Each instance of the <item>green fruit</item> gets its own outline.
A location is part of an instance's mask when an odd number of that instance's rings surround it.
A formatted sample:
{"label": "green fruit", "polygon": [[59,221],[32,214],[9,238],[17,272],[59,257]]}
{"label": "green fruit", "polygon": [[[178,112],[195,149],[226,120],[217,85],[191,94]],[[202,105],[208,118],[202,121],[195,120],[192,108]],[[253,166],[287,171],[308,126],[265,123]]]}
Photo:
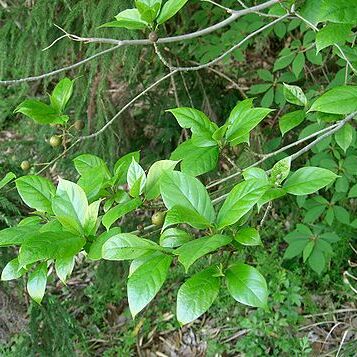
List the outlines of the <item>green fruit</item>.
{"label": "green fruit", "polygon": [[75,129],[79,131],[83,129],[84,129],[85,125],[84,121],[80,120],[76,120],[74,123],[74,125]]}
{"label": "green fruit", "polygon": [[62,138],[60,136],[54,135],[50,138],[49,144],[50,142],[50,144],[53,148],[58,147],[62,144]]}
{"label": "green fruit", "polygon": [[157,226],[162,226],[164,222],[166,214],[166,212],[157,212],[153,214],[152,219],[152,223]]}
{"label": "green fruit", "polygon": [[20,166],[23,171],[27,171],[29,170],[31,166],[29,162],[29,161],[26,160],[22,162]]}
{"label": "green fruit", "polygon": [[149,39],[152,43],[156,43],[158,40],[158,36],[156,32],[151,32],[149,35]]}

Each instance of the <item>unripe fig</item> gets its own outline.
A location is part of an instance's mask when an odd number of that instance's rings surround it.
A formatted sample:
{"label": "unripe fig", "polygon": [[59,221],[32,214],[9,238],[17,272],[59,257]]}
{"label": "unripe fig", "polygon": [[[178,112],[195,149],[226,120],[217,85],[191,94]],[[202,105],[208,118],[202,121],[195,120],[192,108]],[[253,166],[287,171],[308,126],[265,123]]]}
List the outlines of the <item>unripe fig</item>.
{"label": "unripe fig", "polygon": [[149,35],[149,39],[152,43],[156,43],[158,40],[158,36],[156,32],[151,32]]}
{"label": "unripe fig", "polygon": [[29,162],[29,161],[26,160],[22,162],[20,166],[23,171],[27,171],[29,170],[31,166]]}
{"label": "unripe fig", "polygon": [[157,212],[153,214],[152,219],[152,223],[157,226],[162,226],[164,222],[166,214],[166,212]]}
{"label": "unripe fig", "polygon": [[75,129],[79,131],[83,129],[84,129],[85,125],[84,121],[80,120],[76,120],[74,123],[74,125]]}
{"label": "unripe fig", "polygon": [[62,138],[60,136],[54,135],[50,138],[49,144],[50,142],[50,144],[53,148],[58,147],[62,144]]}

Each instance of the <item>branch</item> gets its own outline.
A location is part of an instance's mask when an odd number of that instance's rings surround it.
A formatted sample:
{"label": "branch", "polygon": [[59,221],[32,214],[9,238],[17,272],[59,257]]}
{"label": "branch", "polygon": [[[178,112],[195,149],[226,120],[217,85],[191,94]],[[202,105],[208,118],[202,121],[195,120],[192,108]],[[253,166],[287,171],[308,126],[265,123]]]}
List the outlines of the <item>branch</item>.
{"label": "branch", "polygon": [[56,70],[37,76],[23,78],[15,80],[10,80],[0,81],[0,85],[6,85],[17,84],[39,80],[58,74],[62,72],[70,70],[78,67],[84,64],[93,60],[98,57],[111,52],[122,46],[118,45],[116,46],[97,53],[87,58],[76,63]]}
{"label": "branch", "polygon": [[[129,40],[120,40],[104,38],[86,38],[67,33],[65,30],[61,30],[65,32],[66,37],[78,42],[91,43],[99,43],[117,45],[114,47],[98,53],[88,58],[69,66],[65,67],[37,76],[28,77],[15,80],[6,80],[0,81],[0,85],[21,84],[19,83],[34,81],[42,79],[75,68],[96,58],[102,55],[113,51],[120,47],[125,46],[152,45],[152,43],[149,39]],[[242,16],[251,13],[265,9],[281,1],[282,0],[270,0],[262,4],[234,12],[230,17],[216,24],[195,32],[182,35],[158,39],[157,43],[172,43],[192,39],[209,34],[222,28],[228,25]]]}

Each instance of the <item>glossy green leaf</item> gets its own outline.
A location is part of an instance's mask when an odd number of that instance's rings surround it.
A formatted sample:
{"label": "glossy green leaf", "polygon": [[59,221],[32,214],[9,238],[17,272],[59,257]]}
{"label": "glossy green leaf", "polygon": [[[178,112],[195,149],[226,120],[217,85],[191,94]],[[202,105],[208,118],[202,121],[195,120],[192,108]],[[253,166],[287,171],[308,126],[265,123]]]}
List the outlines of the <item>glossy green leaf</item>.
{"label": "glossy green leaf", "polygon": [[267,183],[258,179],[251,179],[240,183],[235,186],[229,194],[219,212],[217,217],[217,221],[218,229],[221,229],[227,226],[234,224],[253,208],[253,207],[259,200],[265,192],[267,188]]}
{"label": "glossy green leaf", "polygon": [[232,241],[232,238],[224,235],[217,234],[209,237],[204,237],[193,240],[183,245],[174,251],[174,254],[178,255],[178,259],[181,264],[185,267],[186,273],[190,266],[197,260],[207,254],[213,252],[222,247],[228,244]]}
{"label": "glossy green leaf", "polygon": [[89,154],[83,154],[81,155],[76,157],[73,161],[75,167],[78,173],[82,176],[92,175],[95,172],[91,169],[95,169],[97,171],[95,171],[97,175],[99,174],[104,176],[104,177],[108,179],[111,177],[110,172],[106,164],[102,159],[97,156]]}
{"label": "glossy green leaf", "polygon": [[84,226],[84,232],[86,236],[95,235],[97,228],[99,224],[98,219],[98,215],[101,202],[101,199],[90,204],[87,209],[85,217]]}
{"label": "glossy green leaf", "polygon": [[287,193],[299,196],[300,195],[305,195],[313,193],[330,184],[338,177],[331,171],[326,169],[315,167],[305,167],[301,168],[295,172],[288,178],[283,187],[287,192]]}
{"label": "glossy green leaf", "polygon": [[92,260],[100,260],[102,257],[102,248],[104,243],[112,237],[117,235],[121,233],[121,228],[117,227],[115,227],[103,233],[94,239],[94,242],[91,244],[90,249],[88,254],[88,258]]}
{"label": "glossy green leaf", "polygon": [[175,248],[180,246],[192,240],[192,236],[187,232],[183,230],[176,228],[169,228],[162,233],[160,237],[160,244],[162,247],[169,248]]}
{"label": "glossy green leaf", "polygon": [[225,274],[226,276],[227,287],[230,293],[235,300],[243,304],[255,307],[265,307],[267,303],[268,294],[266,281],[262,275],[253,267],[242,263],[238,263],[229,267]]}
{"label": "glossy green leaf", "polygon": [[160,181],[161,177],[164,172],[173,171],[178,162],[179,161],[166,160],[162,160],[154,163],[150,168],[148,172],[147,180],[145,188],[146,196],[147,199],[150,200],[157,198],[160,194]]}
{"label": "glossy green leaf", "polygon": [[84,238],[79,236],[73,235],[67,232],[43,232],[41,233],[33,233],[32,235],[25,238],[20,250],[18,258],[20,266],[23,267],[27,265],[41,260],[50,259],[56,259],[75,255],[81,251],[86,242]]}
{"label": "glossy green leaf", "polygon": [[270,178],[271,182],[276,185],[276,184],[280,185],[288,176],[290,172],[291,164],[291,157],[289,156],[277,162],[273,167],[271,171]]}
{"label": "glossy green leaf", "polygon": [[189,175],[194,176],[198,176],[211,171],[215,169],[217,166],[219,155],[219,150],[218,146],[204,147],[198,147],[194,144],[192,140],[187,140],[178,146],[172,153],[170,157],[171,160],[180,160],[181,171]]}
{"label": "glossy green leaf", "polygon": [[55,197],[52,199],[52,209],[57,218],[65,228],[74,233],[82,234],[84,228],[88,206],[87,198],[82,188],[78,185],[72,182],[60,178]]}
{"label": "glossy green leaf", "polygon": [[289,131],[293,129],[299,125],[304,121],[305,117],[306,114],[304,110],[300,110],[292,112],[291,112],[284,115],[280,118],[279,123],[279,127],[282,134],[283,135],[284,135]]}
{"label": "glossy green leaf", "polygon": [[132,158],[132,161],[128,169],[127,178],[128,185],[130,190],[130,195],[134,197],[138,197],[143,191],[145,187],[146,181],[146,176],[145,172],[141,166],[136,162],[134,158]]}
{"label": "glossy green leaf", "polygon": [[65,285],[68,278],[69,278],[72,273],[74,267],[75,261],[75,257],[73,256],[66,256],[68,257],[63,257],[56,259],[55,263],[55,267],[56,273],[60,280],[61,280]]}
{"label": "glossy green leaf", "polygon": [[304,68],[305,62],[305,55],[301,52],[299,52],[293,61],[292,66],[292,70],[297,79]]}
{"label": "glossy green leaf", "polygon": [[193,227],[197,229],[204,229],[212,226],[212,224],[204,217],[196,211],[183,206],[177,205],[168,210],[166,215],[164,224],[162,229],[165,229],[170,226],[183,223],[188,224]]}
{"label": "glossy green leaf", "polygon": [[331,0],[322,0],[320,9],[320,13],[319,20],[322,21],[329,21],[337,23],[355,24],[357,16],[357,0],[337,0],[339,1]]}
{"label": "glossy green leaf", "polygon": [[129,307],[133,318],[146,306],[151,302],[161,288],[167,277],[168,271],[173,258],[164,254],[159,254],[138,267],[131,275],[128,280],[127,287]]}
{"label": "glossy green leaf", "polygon": [[255,167],[251,167],[253,168],[249,168],[243,171],[243,176],[246,181],[250,179],[257,179],[268,182],[268,177],[266,171],[262,169]]}
{"label": "glossy green leaf", "polygon": [[130,165],[131,165],[133,157],[136,162],[139,162],[140,158],[140,153],[141,152],[137,151],[136,152],[132,152],[118,159],[114,166],[114,174],[116,178],[117,184],[121,185],[127,182],[127,173]]}
{"label": "glossy green leaf", "polygon": [[121,233],[113,236],[108,239],[103,243],[102,248],[102,255],[103,259],[110,260],[116,260],[118,261],[135,259],[148,252],[154,250],[159,250],[159,246],[158,246],[152,241],[137,237],[136,235],[129,233]]}
{"label": "glossy green leaf", "polygon": [[226,139],[233,145],[237,145],[245,141],[250,132],[269,114],[272,110],[264,108],[253,108],[243,111],[241,114],[232,124],[228,129],[226,133]]}
{"label": "glossy green leaf", "polygon": [[162,0],[135,0],[135,5],[136,7],[139,11],[142,19],[148,23],[152,23],[156,18],[161,8],[161,6]]}
{"label": "glossy green leaf", "polygon": [[31,226],[31,228],[25,226],[23,227],[19,226],[21,227],[13,227],[1,230],[0,231],[0,247],[4,247],[14,245],[21,245],[24,241],[26,237],[31,235],[40,229],[41,226]]}
{"label": "glossy green leaf", "polygon": [[16,175],[12,172],[8,172],[0,181],[0,190],[16,178]]}
{"label": "glossy green leaf", "polygon": [[215,212],[210,198],[206,189],[200,181],[195,178],[180,172],[172,171],[174,172],[167,172],[162,176],[161,183],[161,195],[166,206],[169,210],[175,206],[182,206],[188,209],[196,212],[203,217],[209,222],[213,223],[215,216]]}
{"label": "glossy green leaf", "polygon": [[148,23],[141,18],[140,12],[136,9],[126,9],[115,16],[116,20],[102,25],[99,27],[101,28],[105,27],[124,28],[131,30],[139,30],[144,29],[147,27]]}
{"label": "glossy green leaf", "polygon": [[351,31],[352,25],[348,24],[336,24],[332,23],[328,24],[323,28],[316,34],[316,45],[317,53],[323,49],[336,43],[344,43],[348,37]]}
{"label": "glossy green leaf", "polygon": [[69,117],[65,115],[60,115],[56,109],[48,105],[36,100],[25,100],[15,109],[14,113],[21,113],[40,124],[62,124],[66,123],[69,119]]}
{"label": "glossy green leaf", "polygon": [[27,290],[30,296],[36,303],[40,304],[43,298],[45,292],[47,281],[47,263],[43,263],[39,265],[38,265],[35,270],[30,273],[29,274],[27,284]]}
{"label": "glossy green leaf", "polygon": [[136,198],[126,202],[118,205],[111,209],[107,212],[104,215],[102,219],[102,223],[107,230],[111,227],[113,223],[126,214],[133,211],[139,207],[142,203],[141,199],[140,198]]}
{"label": "glossy green leaf", "polygon": [[345,153],[352,143],[353,138],[354,130],[350,124],[345,124],[343,127],[336,132],[335,137],[336,142],[341,148]]}
{"label": "glossy green leaf", "polygon": [[164,5],[157,19],[157,24],[162,24],[174,16],[176,13],[180,11],[182,7],[186,4],[188,0],[168,0]]}
{"label": "glossy green leaf", "polygon": [[243,228],[238,231],[234,237],[234,241],[235,240],[241,244],[247,246],[254,246],[259,245],[262,243],[260,237],[259,231],[257,229],[248,227],[247,228]]}
{"label": "glossy green leaf", "polygon": [[17,279],[21,277],[26,271],[24,268],[20,268],[18,260],[18,258],[16,258],[7,263],[2,272],[1,279],[3,281],[7,281]]}
{"label": "glossy green leaf", "polygon": [[217,272],[217,267],[210,267],[192,276],[182,284],[177,293],[177,319],[182,325],[187,324],[197,319],[209,309],[217,297],[220,289],[220,279],[216,276]]}
{"label": "glossy green leaf", "polygon": [[284,95],[286,100],[291,103],[297,105],[302,106],[306,106],[307,104],[307,99],[304,93],[300,87],[292,85],[287,85],[289,84],[284,83]]}
{"label": "glossy green leaf", "polygon": [[357,111],[357,86],[340,86],[332,89],[327,92],[317,99],[313,104],[310,111],[315,111],[334,114],[349,114],[353,112]]}
{"label": "glossy green leaf", "polygon": [[23,201],[30,207],[36,210],[44,212],[52,213],[52,200],[55,195],[55,188],[52,182],[47,179],[40,176],[36,176],[25,176],[21,177],[16,180],[16,186],[19,193]]}
{"label": "glossy green leaf", "polygon": [[51,105],[57,112],[61,113],[65,110],[66,106],[72,95],[73,91],[73,87],[74,81],[73,81],[68,78],[64,78],[56,85],[50,97]]}

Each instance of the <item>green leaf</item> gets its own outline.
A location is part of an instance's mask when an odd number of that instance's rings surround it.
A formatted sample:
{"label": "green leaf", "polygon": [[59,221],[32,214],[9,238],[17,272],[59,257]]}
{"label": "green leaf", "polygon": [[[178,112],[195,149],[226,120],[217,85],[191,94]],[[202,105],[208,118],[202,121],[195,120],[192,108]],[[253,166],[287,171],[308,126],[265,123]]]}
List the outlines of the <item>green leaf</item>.
{"label": "green leaf", "polygon": [[162,0],[135,0],[135,5],[136,7],[139,11],[142,19],[148,23],[152,23],[156,18],[161,8],[161,6]]}
{"label": "green leaf", "polygon": [[101,200],[99,200],[94,202],[89,205],[87,210],[86,213],[84,225],[84,232],[86,236],[95,235],[97,229],[99,224],[98,219],[98,214],[101,202]]}
{"label": "green leaf", "polygon": [[21,245],[24,241],[27,236],[31,235],[40,229],[41,226],[31,226],[30,228],[27,226],[17,226],[19,227],[14,227],[1,230],[0,231],[0,247],[3,247],[15,245]]}
{"label": "green leaf", "polygon": [[249,93],[250,95],[254,95],[264,93],[269,90],[272,86],[272,83],[263,83],[265,84],[260,84],[252,85],[250,88]]}
{"label": "green leaf", "polygon": [[89,154],[83,154],[81,155],[76,157],[73,161],[75,167],[77,171],[81,176],[85,176],[90,175],[94,172],[93,169],[95,169],[97,175],[99,174],[103,175],[106,179],[110,179],[111,175],[109,170],[106,164],[102,159],[97,156]]}
{"label": "green leaf", "polygon": [[214,275],[217,274],[217,267],[210,267],[197,273],[188,279],[179,289],[177,295],[177,318],[181,325],[187,324],[197,319],[209,309],[217,297],[220,289],[220,278]]}
{"label": "green leaf", "polygon": [[30,296],[36,303],[40,304],[43,298],[45,292],[47,281],[47,263],[43,263],[39,265],[38,265],[34,271],[29,274],[28,279],[27,286],[27,290]]}
{"label": "green leaf", "polygon": [[152,241],[137,237],[137,236],[130,233],[121,233],[113,236],[108,239],[103,243],[102,248],[102,255],[103,259],[110,260],[116,260],[118,261],[135,259],[148,252],[154,250],[160,250],[160,247],[153,242]]}
{"label": "green leaf", "polygon": [[349,114],[353,112],[357,111],[357,86],[340,86],[332,89],[327,92],[320,97],[315,101],[309,111],[317,111],[326,113],[337,114]]}
{"label": "green leaf", "polygon": [[305,247],[309,242],[309,241],[308,237],[301,237],[291,242],[288,247],[285,251],[283,258],[284,259],[289,260],[287,259],[291,259],[301,254],[303,251]]}
{"label": "green leaf", "polygon": [[322,251],[320,250],[315,246],[315,248],[312,252],[308,260],[308,263],[311,268],[318,274],[320,275],[325,267],[326,261],[325,257]]}
{"label": "green leaf", "polygon": [[146,199],[150,200],[155,199],[160,195],[160,181],[161,177],[164,172],[173,171],[178,162],[179,161],[165,160],[160,160],[162,161],[155,162],[150,168],[148,173],[147,180],[145,188],[146,195]]}
{"label": "green leaf", "polygon": [[10,172],[6,174],[3,179],[0,180],[0,190],[8,184],[14,179],[16,178],[16,175],[12,172]]}
{"label": "green leaf", "polygon": [[119,15],[115,16],[116,20],[102,25],[99,27],[101,28],[105,27],[124,28],[131,30],[139,30],[144,29],[147,27],[148,23],[141,18],[140,12],[136,9],[127,9],[117,14]]}
{"label": "green leaf", "polygon": [[301,124],[304,120],[306,114],[304,110],[298,110],[284,115],[280,118],[279,123],[279,127],[282,134],[283,135],[284,135],[289,131]]}
{"label": "green leaf", "polygon": [[310,194],[316,192],[322,188],[332,183],[338,176],[331,171],[326,169],[315,167],[305,167],[301,168],[295,172],[288,178],[283,187],[289,194],[297,195],[297,196]]}
{"label": "green leaf", "polygon": [[3,281],[7,281],[17,279],[21,277],[26,271],[24,268],[20,268],[18,260],[18,258],[16,258],[7,263],[2,272],[1,279]]}
{"label": "green leaf", "polygon": [[203,229],[211,227],[212,225],[207,219],[195,211],[183,206],[177,205],[168,210],[166,215],[164,224],[162,229],[165,229],[170,226],[183,223],[188,224],[197,229]]}
{"label": "green leaf", "polygon": [[86,220],[86,216],[88,208],[88,202],[84,191],[80,186],[72,182],[60,178],[55,197],[52,199],[52,209],[57,218],[65,228],[74,233],[84,234],[83,230]]}
{"label": "green leaf", "polygon": [[169,228],[162,233],[160,237],[160,244],[162,247],[169,248],[175,248],[180,246],[192,240],[192,236],[190,234],[183,230],[176,228]]}
{"label": "green leaf", "polygon": [[323,28],[316,34],[316,44],[317,52],[319,52],[323,49],[329,46],[333,45],[337,43],[345,43],[351,31],[352,25],[348,24],[336,24],[332,23],[328,24]]}
{"label": "green leaf", "polygon": [[345,153],[352,143],[353,139],[354,130],[350,124],[346,124],[340,129],[339,129],[335,135],[335,138],[336,142],[341,148]]}
{"label": "green leaf", "polygon": [[222,229],[227,226],[234,224],[253,208],[253,207],[259,200],[265,192],[268,186],[266,182],[258,179],[249,179],[251,180],[244,181],[236,185],[229,194],[222,206],[219,212],[217,217],[217,221],[218,229]]}
{"label": "green leaf", "polygon": [[139,162],[140,158],[140,153],[141,152],[137,151],[136,152],[132,152],[122,157],[115,163],[114,170],[114,175],[116,178],[117,184],[121,185],[126,183],[127,181],[127,173],[130,165],[131,165],[133,159],[133,157],[136,162]]}
{"label": "green leaf", "polygon": [[216,251],[217,249],[229,244],[233,238],[218,234],[209,237],[205,237],[193,240],[183,245],[174,251],[174,255],[178,255],[178,259],[181,264],[185,267],[186,273],[190,266],[197,260],[207,254]]}
{"label": "green leaf", "polygon": [[344,208],[340,206],[335,205],[333,208],[334,212],[334,215],[337,220],[343,224],[349,225],[350,223],[350,215],[348,211]]}
{"label": "green leaf", "polygon": [[247,246],[254,246],[259,245],[262,243],[261,241],[259,232],[254,228],[246,227],[248,228],[243,228],[238,231],[235,236],[234,239],[235,240],[241,244]]}
{"label": "green leaf", "polygon": [[102,223],[108,231],[114,222],[115,222],[120,218],[126,214],[138,208],[142,203],[141,199],[140,198],[136,198],[134,199],[129,201],[118,205],[106,212],[102,219]]}
{"label": "green leaf", "polygon": [[136,162],[134,158],[132,158],[132,161],[129,167],[127,175],[127,180],[130,191],[130,195],[133,197],[138,197],[143,191],[145,187],[146,181],[146,176],[145,172],[141,166]]}
{"label": "green leaf", "polygon": [[331,0],[323,0],[321,3],[320,13],[319,20],[322,21],[329,21],[337,23],[355,24],[357,16],[357,0],[337,0],[339,1]]}
{"label": "green leaf", "polygon": [[291,164],[291,157],[289,156],[277,162],[273,167],[271,171],[270,178],[271,182],[276,185],[276,184],[280,185],[288,176],[290,172]]}
{"label": "green leaf", "polygon": [[153,300],[165,281],[173,258],[164,254],[159,254],[141,265],[136,269],[128,279],[127,288],[129,307],[133,318]]}
{"label": "green leaf", "polygon": [[205,145],[198,145],[201,146],[215,146],[216,142],[211,137],[218,128],[216,124],[211,121],[204,113],[198,110],[192,108],[184,107],[179,108],[168,110],[168,112],[172,113],[182,128],[189,128],[194,135],[200,137],[205,142]]}
{"label": "green leaf", "polygon": [[168,0],[164,5],[157,19],[157,24],[162,24],[171,18],[178,12],[179,12],[182,7],[186,4],[188,0]]}
{"label": "green leaf", "polygon": [[75,256],[66,256],[68,257],[64,257],[56,259],[55,266],[56,273],[60,280],[64,283],[65,285],[67,280],[72,273],[74,267],[75,261]]}
{"label": "green leaf", "polygon": [[174,171],[164,173],[161,180],[161,195],[165,205],[169,210],[175,206],[182,206],[195,212],[205,218],[208,222],[213,223],[215,218],[215,212],[207,190],[199,180],[184,173]]}
{"label": "green leaf", "polygon": [[310,256],[315,246],[315,241],[311,240],[313,241],[309,241],[304,248],[303,253],[303,258],[304,264]]}
{"label": "green leaf", "polygon": [[291,50],[287,50],[286,53],[285,53],[275,61],[273,71],[274,72],[285,68],[291,64],[295,57],[295,53],[290,51]]}
{"label": "green leaf", "polygon": [[280,188],[271,188],[267,190],[259,200],[257,204],[258,208],[258,212],[260,210],[263,205],[278,198],[282,197],[286,195],[286,191],[284,189]]}
{"label": "green leaf", "polygon": [[305,55],[301,52],[299,53],[298,53],[294,60],[292,64],[292,70],[297,79],[304,68],[305,62]]}
{"label": "green leaf", "polygon": [[230,114],[228,120],[227,118],[226,124],[231,125],[236,121],[237,121],[242,114],[253,107],[253,102],[254,98],[249,98],[242,101],[239,101],[233,109]]}
{"label": "green leaf", "polygon": [[268,292],[266,282],[264,278],[258,271],[258,270],[248,265],[241,263],[237,263],[230,267],[226,272],[226,277],[227,287],[230,293],[235,300],[243,304],[255,307],[265,307],[267,303]]}
{"label": "green leaf", "polygon": [[25,176],[21,177],[16,180],[16,186],[20,196],[25,203],[30,207],[36,210],[43,212],[52,213],[52,200],[55,195],[55,188],[52,182],[45,178],[38,176],[33,175],[31,176]]}
{"label": "green leaf", "polygon": [[232,146],[237,145],[245,141],[250,131],[254,129],[272,110],[264,108],[254,108],[245,110],[239,115],[228,129],[226,133],[226,139],[230,142]]}
{"label": "green leaf", "polygon": [[56,259],[75,255],[81,251],[86,242],[84,238],[65,232],[44,232],[42,233],[33,233],[32,235],[25,238],[20,250],[18,258],[20,267],[23,267],[27,265],[41,260],[50,259]]}
{"label": "green leaf", "polygon": [[73,91],[73,87],[74,81],[73,81],[68,78],[64,78],[57,84],[52,93],[50,97],[51,105],[58,113],[62,113],[64,111],[67,104],[72,95]]}
{"label": "green leaf", "polygon": [[349,192],[348,197],[351,198],[356,198],[357,196],[357,184],[355,184],[351,189]]}
{"label": "green leaf", "polygon": [[253,167],[251,168],[249,168],[243,171],[243,176],[246,181],[250,179],[257,179],[268,182],[268,177],[265,170],[259,168]]}
{"label": "green leaf", "polygon": [[199,147],[195,145],[192,140],[187,140],[178,146],[172,154],[171,153],[170,159],[175,160],[181,160],[180,168],[182,172],[192,176],[198,176],[208,172],[214,170],[217,166],[219,155],[219,150],[218,146],[204,147]]}
{"label": "green leaf", "polygon": [[257,69],[257,73],[259,77],[259,78],[267,82],[273,82],[274,80],[274,78],[272,74],[269,70],[263,69],[259,69],[258,71]]}
{"label": "green leaf", "polygon": [[66,123],[69,119],[69,117],[65,115],[60,115],[57,110],[48,105],[36,100],[25,100],[15,109],[14,113],[21,113],[40,124],[62,124]]}
{"label": "green leaf", "polygon": [[286,100],[291,103],[297,105],[302,106],[306,106],[307,104],[307,99],[301,88],[297,86],[291,85],[284,83],[284,95]]}
{"label": "green leaf", "polygon": [[95,238],[93,243],[91,244],[90,249],[88,254],[88,258],[92,260],[100,260],[102,257],[102,248],[104,243],[112,237],[117,235],[121,233],[121,228],[117,227],[115,227],[106,232],[103,233],[99,236]]}

